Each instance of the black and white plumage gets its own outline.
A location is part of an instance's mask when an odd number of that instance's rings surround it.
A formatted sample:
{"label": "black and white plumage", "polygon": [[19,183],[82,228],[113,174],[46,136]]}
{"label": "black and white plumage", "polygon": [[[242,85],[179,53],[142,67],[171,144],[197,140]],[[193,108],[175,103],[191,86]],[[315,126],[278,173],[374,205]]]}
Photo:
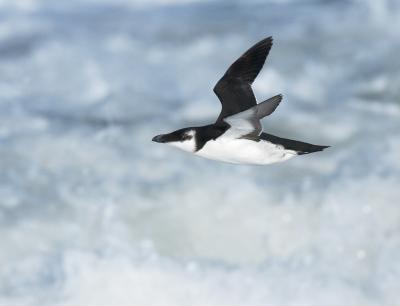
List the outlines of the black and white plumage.
{"label": "black and white plumage", "polygon": [[328,147],[282,138],[263,132],[260,119],[273,113],[278,106],[282,99],[282,95],[277,95],[258,104],[251,87],[252,84],[262,68],[272,46],[272,36],[260,41],[248,50],[231,65],[221,79],[215,84],[214,90],[222,105],[222,109],[215,123],[205,126],[184,128],[171,133],[154,136],[153,141],[172,145],[184,150],[206,158],[233,163],[263,165],[286,160],[294,156],[321,151]]}

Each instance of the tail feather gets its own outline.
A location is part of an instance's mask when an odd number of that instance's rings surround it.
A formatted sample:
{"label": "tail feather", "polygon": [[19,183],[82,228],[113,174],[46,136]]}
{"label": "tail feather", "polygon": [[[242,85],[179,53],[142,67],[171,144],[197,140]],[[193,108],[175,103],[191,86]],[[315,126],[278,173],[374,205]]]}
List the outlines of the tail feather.
{"label": "tail feather", "polygon": [[331,146],[326,146],[316,145],[299,141],[278,137],[271,134],[263,133],[259,136],[260,139],[265,140],[271,142],[275,144],[282,145],[285,149],[290,150],[296,151],[298,155],[308,154],[311,153],[321,151]]}

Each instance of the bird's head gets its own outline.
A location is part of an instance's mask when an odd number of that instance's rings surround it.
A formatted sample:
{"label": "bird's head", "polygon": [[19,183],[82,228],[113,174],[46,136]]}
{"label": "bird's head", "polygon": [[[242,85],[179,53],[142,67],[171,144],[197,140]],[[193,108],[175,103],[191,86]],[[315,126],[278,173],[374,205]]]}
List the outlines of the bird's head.
{"label": "bird's head", "polygon": [[188,152],[194,152],[196,148],[196,142],[195,138],[196,134],[196,130],[193,128],[183,128],[167,134],[163,134],[153,137],[152,141],[160,143],[163,143],[171,145]]}

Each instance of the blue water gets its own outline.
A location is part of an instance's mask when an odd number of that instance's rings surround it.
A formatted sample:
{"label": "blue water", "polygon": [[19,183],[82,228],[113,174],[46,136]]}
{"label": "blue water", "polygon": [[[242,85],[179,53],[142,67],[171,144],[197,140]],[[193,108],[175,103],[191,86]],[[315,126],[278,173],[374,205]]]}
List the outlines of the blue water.
{"label": "blue water", "polygon": [[[71,1],[1,0],[0,10],[0,306],[10,306],[209,305],[328,306],[394,306],[399,303],[400,281],[400,73],[400,6],[398,1],[290,1],[100,0]],[[154,135],[190,125],[212,122],[219,113],[219,103],[211,89],[232,61],[255,42],[269,35],[274,35],[274,46],[254,89],[259,101],[282,92],[285,99],[274,114],[264,121],[266,131],[285,137],[332,146],[328,151],[296,158],[284,163],[263,167],[238,166],[205,160],[150,141]]]}

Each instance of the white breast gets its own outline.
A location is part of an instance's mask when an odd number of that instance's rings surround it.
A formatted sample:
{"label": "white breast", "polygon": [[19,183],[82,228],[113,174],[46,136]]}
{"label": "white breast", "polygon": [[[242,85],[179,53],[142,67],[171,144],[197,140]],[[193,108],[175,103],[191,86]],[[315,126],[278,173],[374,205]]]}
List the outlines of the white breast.
{"label": "white breast", "polygon": [[267,164],[284,161],[298,154],[294,151],[284,149],[281,145],[276,145],[270,142],[262,140],[258,142],[245,139],[236,139],[234,138],[221,136],[215,140],[212,140],[206,143],[202,149],[196,152],[197,155],[207,158],[231,163],[254,164],[262,165]]}

